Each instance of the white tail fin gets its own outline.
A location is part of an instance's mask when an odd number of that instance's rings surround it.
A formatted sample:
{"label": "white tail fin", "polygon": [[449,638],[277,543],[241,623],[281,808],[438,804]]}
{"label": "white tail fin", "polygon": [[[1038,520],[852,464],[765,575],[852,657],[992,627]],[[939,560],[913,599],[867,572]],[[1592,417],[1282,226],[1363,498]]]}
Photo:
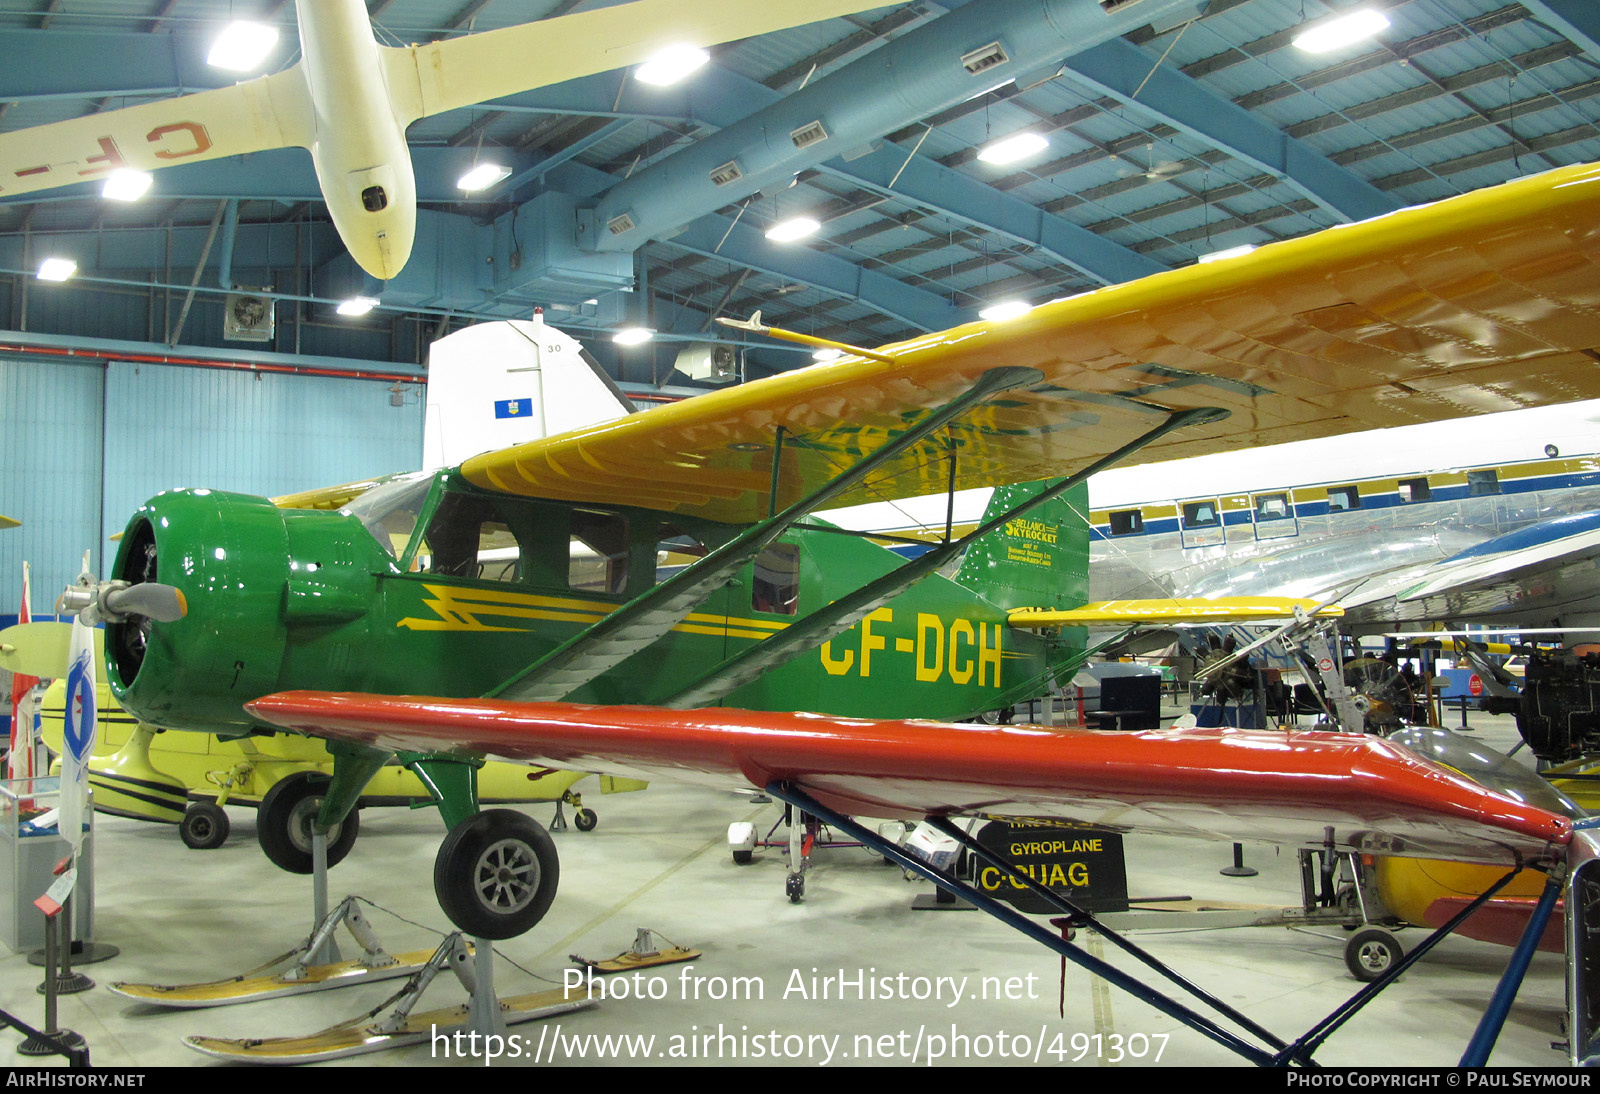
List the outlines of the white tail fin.
{"label": "white tail fin", "polygon": [[470,326],[434,343],[430,351],[424,443],[424,470],[457,465],[471,456],[624,416],[636,409],[574,337],[545,324],[538,310],[531,320],[501,321]]}

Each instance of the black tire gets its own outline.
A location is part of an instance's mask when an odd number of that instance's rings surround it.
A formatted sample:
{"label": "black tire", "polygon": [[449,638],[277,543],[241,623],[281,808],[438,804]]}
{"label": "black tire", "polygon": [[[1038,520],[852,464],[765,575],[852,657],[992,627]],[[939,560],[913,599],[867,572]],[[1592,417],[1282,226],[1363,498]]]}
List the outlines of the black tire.
{"label": "black tire", "polygon": [[206,850],[220,847],[227,841],[230,831],[230,823],[227,813],[222,807],[210,802],[192,802],[187,806],[179,827],[180,836],[185,845],[191,849]]}
{"label": "black tire", "polygon": [[598,816],[594,810],[585,807],[577,810],[574,816],[574,825],[579,831],[588,832],[592,831],[598,826]]}
{"label": "black tire", "polygon": [[519,936],[535,926],[548,911],[559,884],[559,861],[554,843],[545,829],[531,818],[510,809],[485,810],[455,827],[442,843],[436,858],[434,874],[435,893],[441,908],[454,925],[470,936],[499,941]]}
{"label": "black tire", "polygon": [[790,903],[797,904],[802,902],[804,898],[804,874],[795,873],[788,876],[786,880],[785,892]]}
{"label": "black tire", "polygon": [[739,850],[737,849],[732,851],[732,860],[737,865],[747,865],[753,860],[753,850]]}
{"label": "black tire", "polygon": [[1404,954],[1403,947],[1391,932],[1381,927],[1368,927],[1355,932],[1346,943],[1344,955],[1347,968],[1356,979],[1365,982],[1375,981],[1401,960]]}
{"label": "black tire", "polygon": [[[258,842],[269,860],[286,871],[299,874],[313,873],[312,825],[320,811],[330,778],[315,772],[300,772],[280,780],[264,796],[258,808],[257,819]],[[330,868],[343,860],[355,842],[359,829],[358,812],[353,810],[328,833],[327,864]]]}

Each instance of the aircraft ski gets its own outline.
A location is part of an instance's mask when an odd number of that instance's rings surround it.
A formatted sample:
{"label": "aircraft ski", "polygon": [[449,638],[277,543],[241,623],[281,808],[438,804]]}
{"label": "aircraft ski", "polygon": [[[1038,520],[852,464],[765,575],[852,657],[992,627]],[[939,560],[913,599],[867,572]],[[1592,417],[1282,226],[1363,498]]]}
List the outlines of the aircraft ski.
{"label": "aircraft ski", "polygon": [[[391,954],[385,952],[359,908],[357,896],[347,896],[300,946],[240,975],[205,982],[175,985],[113,981],[108,990],[130,999],[166,1007],[198,1009],[291,996],[414,975],[425,968],[438,950],[428,949]],[[363,948],[360,958],[339,960],[337,946],[324,950],[338,924],[343,923]],[[317,962],[318,956],[332,956],[334,960]]]}
{"label": "aircraft ski", "polygon": [[[465,1028],[470,1006],[459,1005],[406,1016],[404,1023],[395,1030],[382,1030],[362,1019],[336,1025],[307,1036],[233,1039],[199,1036],[186,1037],[183,1043],[202,1054],[233,1062],[257,1064],[295,1064],[319,1062],[421,1043],[435,1036],[448,1036]],[[598,1001],[589,997],[568,999],[563,989],[553,989],[500,1000],[501,1015],[508,1026],[592,1007]]]}
{"label": "aircraft ski", "polygon": [[[508,1026],[588,1008],[599,1001],[584,988],[550,989],[503,999],[495,997],[493,986],[493,952],[487,945],[474,949],[458,931],[448,936],[400,990],[365,1014],[308,1035],[265,1038],[221,1038],[192,1035],[184,1039],[185,1045],[203,1054],[230,1061],[257,1064],[290,1064],[318,1062],[412,1045],[440,1036],[453,1045],[455,1034],[470,1032],[478,1036],[503,1035]],[[414,1014],[414,1008],[438,974],[448,968],[470,995],[469,1003]]]}

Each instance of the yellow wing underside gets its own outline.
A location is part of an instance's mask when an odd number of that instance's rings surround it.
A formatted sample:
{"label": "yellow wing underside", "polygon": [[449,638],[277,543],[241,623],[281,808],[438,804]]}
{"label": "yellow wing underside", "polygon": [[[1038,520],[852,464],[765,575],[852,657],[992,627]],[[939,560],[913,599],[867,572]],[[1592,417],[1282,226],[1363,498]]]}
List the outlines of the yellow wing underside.
{"label": "yellow wing underside", "polygon": [[1310,615],[1327,618],[1342,617],[1343,609],[1320,605],[1315,600],[1274,597],[1229,597],[1209,599],[1194,598],[1105,601],[1086,604],[1074,609],[1023,609],[1010,613],[1007,620],[1011,626],[1026,629],[1085,626],[1124,626],[1136,624],[1223,623],[1293,618],[1296,607]]}
{"label": "yellow wing underside", "polygon": [[1028,366],[1041,370],[1044,382],[997,398],[922,444],[835,505],[938,493],[947,486],[949,440],[955,444],[958,489],[1045,478],[1074,471],[1161,421],[1163,408],[1220,407],[1232,412],[1224,422],[1183,430],[1142,451],[1139,462],[1564,402],[1600,395],[1600,166],[1584,164],[1271,246],[1235,259],[1194,266],[1051,303],[1010,322],[972,324],[883,348],[889,362],[849,357],[468,460],[462,469],[471,482],[505,492],[577,501],[599,499],[744,523],[767,514],[774,436],[783,428],[779,505],[804,495],[921,415],[955,397],[992,366]]}

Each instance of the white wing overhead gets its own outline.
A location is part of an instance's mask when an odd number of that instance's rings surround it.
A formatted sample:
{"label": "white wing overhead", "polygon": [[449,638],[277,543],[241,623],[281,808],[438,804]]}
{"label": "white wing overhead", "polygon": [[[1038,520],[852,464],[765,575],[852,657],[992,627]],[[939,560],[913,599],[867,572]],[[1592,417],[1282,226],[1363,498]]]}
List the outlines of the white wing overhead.
{"label": "white wing overhead", "polygon": [[673,45],[708,46],[885,6],[884,0],[807,0],[803,4],[779,0],[637,0],[628,3],[401,49],[386,49],[384,59],[389,89],[403,126],[414,120],[523,91],[640,63],[662,48]]}
{"label": "white wing overhead", "polygon": [[283,72],[223,88],[0,134],[0,195],[9,196],[97,179],[122,166],[149,172],[164,167],[290,146],[309,146],[312,138],[310,98],[301,68],[297,66]]}

